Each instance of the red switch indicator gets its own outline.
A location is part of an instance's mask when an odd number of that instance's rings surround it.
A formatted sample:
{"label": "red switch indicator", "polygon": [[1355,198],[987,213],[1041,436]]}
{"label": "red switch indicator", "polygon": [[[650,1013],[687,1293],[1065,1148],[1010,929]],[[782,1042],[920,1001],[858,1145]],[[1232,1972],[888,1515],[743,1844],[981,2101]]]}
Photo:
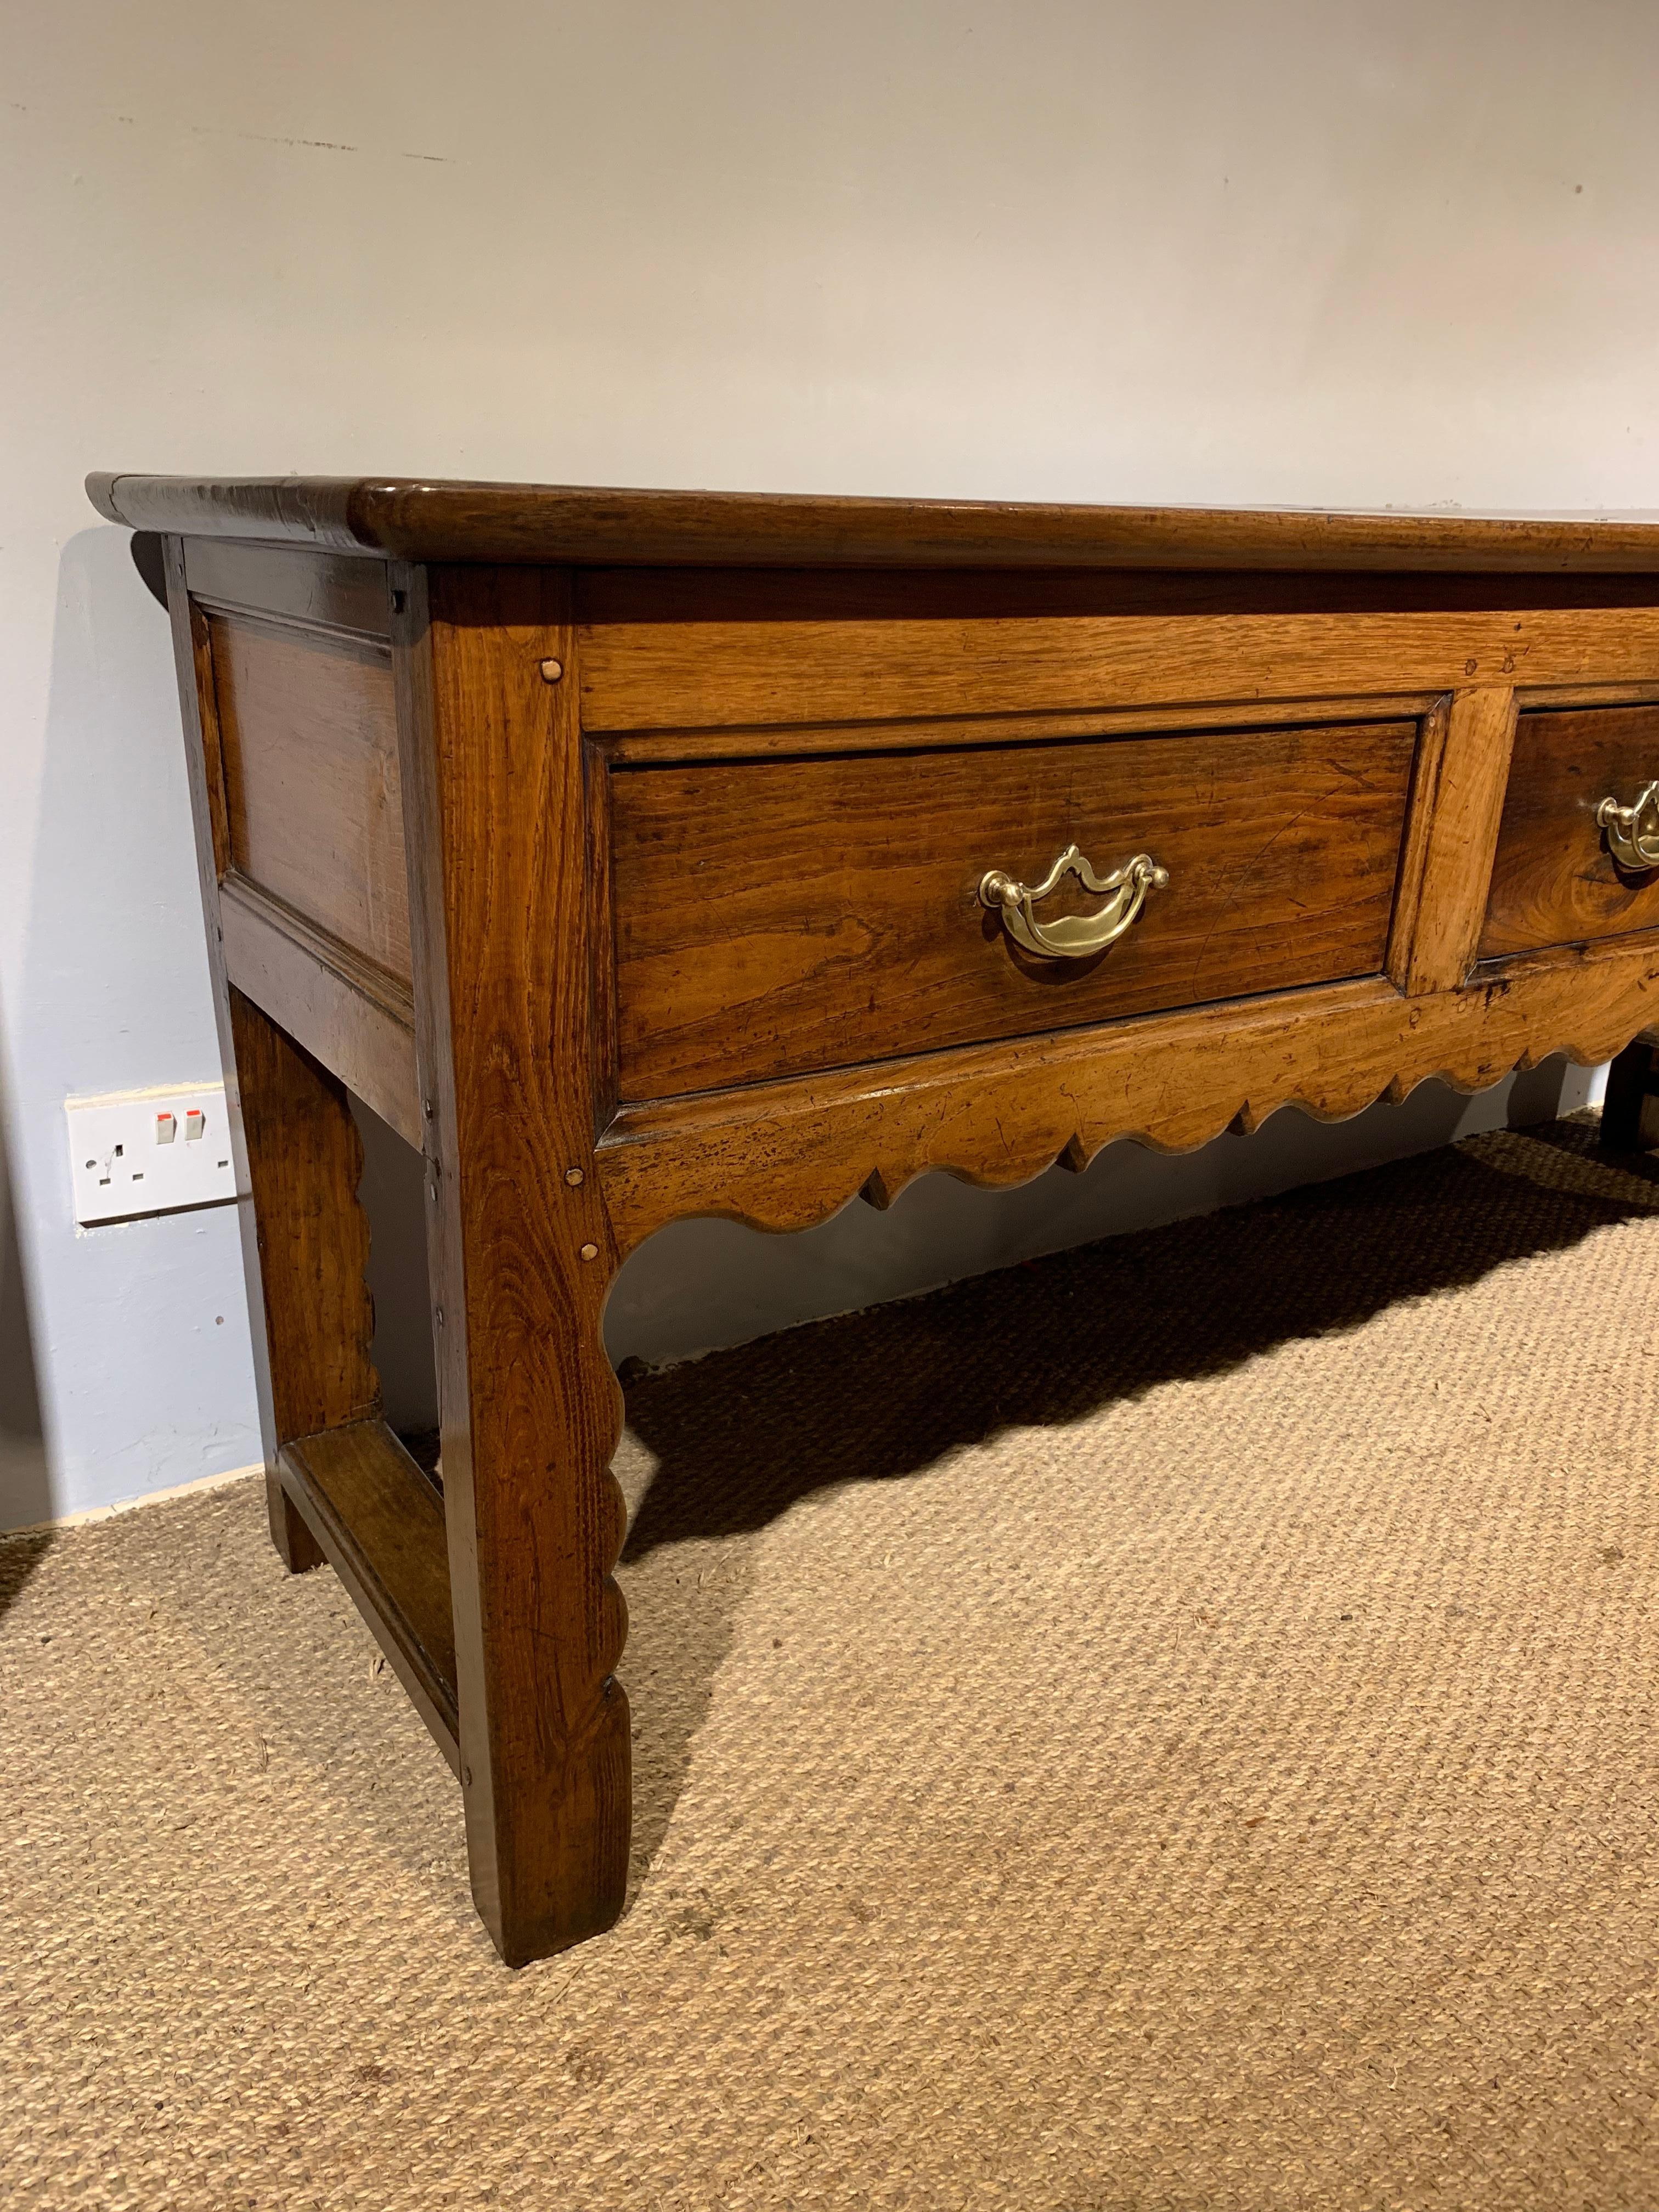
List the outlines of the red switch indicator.
{"label": "red switch indicator", "polygon": [[174,1139],[176,1133],[176,1119],[171,1111],[163,1111],[156,1115],[156,1140],[158,1144],[171,1144]]}
{"label": "red switch indicator", "polygon": [[200,1109],[189,1109],[185,1117],[185,1133],[186,1142],[198,1139],[203,1136],[204,1128],[204,1115]]}

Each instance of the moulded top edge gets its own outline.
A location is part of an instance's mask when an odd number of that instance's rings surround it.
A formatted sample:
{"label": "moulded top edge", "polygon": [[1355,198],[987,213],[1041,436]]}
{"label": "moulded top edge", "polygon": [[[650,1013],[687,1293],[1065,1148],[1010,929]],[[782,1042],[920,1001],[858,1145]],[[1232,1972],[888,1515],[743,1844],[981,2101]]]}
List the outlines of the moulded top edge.
{"label": "moulded top edge", "polygon": [[92,503],[108,519],[137,529],[295,544],[323,550],[430,562],[542,562],[591,566],[824,568],[1322,569],[1506,572],[1659,572],[1659,519],[1613,515],[1480,515],[1304,509],[1078,505],[555,486],[369,477],[217,478],[99,472],[86,480]]}

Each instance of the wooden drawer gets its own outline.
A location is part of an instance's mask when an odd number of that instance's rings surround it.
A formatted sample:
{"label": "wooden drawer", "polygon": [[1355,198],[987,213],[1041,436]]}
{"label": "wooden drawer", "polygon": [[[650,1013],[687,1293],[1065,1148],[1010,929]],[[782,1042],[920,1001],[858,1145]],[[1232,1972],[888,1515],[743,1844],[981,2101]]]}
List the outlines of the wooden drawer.
{"label": "wooden drawer", "polygon": [[[676,765],[617,767],[610,779],[620,1095],[638,1101],[1368,973],[1382,965],[1417,726],[1388,723]],[[1086,958],[1048,958],[1019,949],[977,896],[981,876],[994,867],[1034,885],[1073,842],[1103,875],[1144,849],[1170,873],[1123,937]],[[1041,920],[1101,907],[1070,877],[1037,911]]]}
{"label": "wooden drawer", "polygon": [[1496,854],[1492,889],[1478,957],[1487,958],[1659,927],[1659,872],[1626,869],[1616,863],[1595,814],[1601,801],[1610,797],[1627,806],[1659,773],[1659,705],[1524,713],[1519,719]]}

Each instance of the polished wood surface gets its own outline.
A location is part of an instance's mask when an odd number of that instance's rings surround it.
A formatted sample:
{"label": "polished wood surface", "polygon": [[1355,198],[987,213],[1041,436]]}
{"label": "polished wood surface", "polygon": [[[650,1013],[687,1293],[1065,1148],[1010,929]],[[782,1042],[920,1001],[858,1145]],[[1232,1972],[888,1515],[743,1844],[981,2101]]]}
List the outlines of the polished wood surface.
{"label": "polished wood surface", "polygon": [[226,970],[237,987],[307,1051],[337,1073],[351,1090],[409,1143],[418,1148],[422,1140],[412,989],[245,880],[233,874],[219,885],[218,911]]}
{"label": "polished wood surface", "polygon": [[363,1155],[343,1086],[233,988],[231,1005],[241,1119],[258,1231],[265,1333],[270,1352],[271,1389],[279,1442],[379,1414],[380,1389],[372,1360],[373,1309],[364,1279],[368,1247],[368,1223],[356,1197]]}
{"label": "polished wood surface", "polygon": [[629,1862],[630,1745],[628,1702],[614,1676],[626,1633],[625,1605],[611,1572],[623,1540],[624,1504],[609,1465],[621,1430],[621,1395],[603,1348],[600,1311],[617,1257],[592,1168],[595,1087],[592,914],[569,578],[556,570],[394,573],[409,847],[416,867],[417,989],[433,1207],[432,1277],[468,1832],[475,1902],[506,1959],[518,1964],[606,1927],[622,1909]]}
{"label": "polished wood surface", "polygon": [[1613,860],[1594,814],[1599,800],[1612,796],[1626,805],[1659,775],[1659,704],[1527,714],[1521,717],[1498,835],[1490,900],[1479,945],[1482,958],[1659,927],[1659,871],[1630,873]]}
{"label": "polished wood surface", "polygon": [[352,1422],[286,1443],[278,1455],[277,1479],[290,1510],[301,1518],[318,1550],[335,1568],[457,1774],[460,1767],[455,1655],[443,1499],[384,1422],[374,1418]]}
{"label": "polished wood surface", "polygon": [[[620,1416],[599,1321],[616,1267],[653,1231],[694,1213],[799,1230],[860,1194],[879,1206],[929,1170],[1003,1187],[1127,1139],[1179,1151],[1290,1106],[1338,1119],[1437,1076],[1473,1091],[1558,1051],[1586,1063],[1616,1055],[1607,1139],[1644,1144],[1656,1128],[1650,1028],[1659,996],[1659,893],[1613,871],[1589,820],[1599,796],[1635,797],[1659,718],[1659,531],[1643,525],[981,507],[314,481],[244,484],[100,479],[105,512],[183,532],[164,549],[211,969],[228,1062],[276,1543],[293,1565],[331,1559],[461,1776],[475,1899],[503,1957],[520,1963],[605,1927],[621,1908],[629,1844],[629,1729],[615,1563],[623,1513],[608,1465]],[[347,1082],[424,1152],[445,1486],[441,1500],[379,1422]],[[1144,846],[1171,872],[1121,940],[1073,968],[1018,954],[974,894],[987,867],[1036,878],[1069,841],[1105,870]]]}
{"label": "polished wood surface", "polygon": [[1425,824],[1420,866],[1410,887],[1402,884],[1399,911],[1399,963],[1389,974],[1411,995],[1449,989],[1462,981],[1474,959],[1504,797],[1516,717],[1515,694],[1506,687],[1457,690],[1430,726],[1414,812]]}
{"label": "polished wood surface", "polygon": [[1094,710],[1113,707],[1443,690],[1513,684],[1556,684],[1646,680],[1659,663],[1659,606],[1395,613],[912,619],[899,603],[886,618],[845,622],[595,624],[583,630],[582,716],[589,732],[657,731]]}
{"label": "polished wood surface", "polygon": [[629,1251],[667,1222],[689,1213],[726,1216],[775,1232],[817,1226],[860,1193],[885,1206],[920,1174],[944,1170],[984,1188],[1018,1186],[1054,1164],[1081,1170],[1108,1144],[1129,1137],[1161,1152],[1190,1152],[1231,1128],[1247,1133],[1287,1104],[1328,1121],[1346,1120],[1382,1098],[1397,1103],[1430,1077],[1473,1093],[1559,1052],[1587,1066],[1607,1060],[1649,1020],[1659,984],[1659,941],[1646,935],[1598,945],[1569,965],[1540,956],[1506,964],[1500,981],[1411,1000],[1381,977],[1122,1022],[1103,1028],[978,1047],[622,1110],[599,1146],[599,1173],[620,1250]]}
{"label": "polished wood surface", "polygon": [[1078,620],[1130,617],[1508,614],[1651,606],[1655,597],[1651,574],[1467,570],[1453,573],[1341,568],[965,568],[841,569],[771,566],[717,569],[697,568],[602,568],[575,570],[575,619],[580,629],[743,623],[781,624],[867,623],[900,615],[916,621]]}
{"label": "polished wood surface", "polygon": [[[1024,1035],[1382,969],[1417,726],[1398,722],[1002,748],[629,770],[612,776],[611,806],[620,1088],[623,1099],[651,1098],[990,1038]],[[1017,947],[976,897],[981,876],[993,867],[1035,884],[1072,842],[1103,873],[1146,849],[1170,875],[1121,942],[1088,959],[1044,959]],[[1099,905],[1070,879],[1043,907],[1048,916]]]}
{"label": "polished wood surface", "polygon": [[1273,698],[1270,702],[1222,701],[1171,707],[1146,703],[1025,714],[973,714],[935,719],[769,725],[734,725],[715,728],[587,732],[592,749],[612,766],[660,766],[703,761],[793,759],[859,752],[959,753],[972,750],[1072,739],[1090,740],[1167,733],[1260,729],[1266,715],[1276,727],[1340,725],[1351,720],[1420,720],[1449,696],[1431,689],[1424,691]]}
{"label": "polished wood surface", "polygon": [[378,1414],[380,1387],[372,1358],[373,1309],[364,1279],[368,1227],[356,1198],[362,1158],[343,1084],[230,984],[220,921],[220,880],[230,860],[208,612],[191,599],[181,542],[166,544],[163,562],[181,710],[198,878],[239,1192],[246,1195],[238,1208],[249,1299],[256,1389],[267,1469],[267,1501],[273,1545],[291,1572],[319,1566],[325,1554],[276,1472],[283,1443],[307,1430]]}
{"label": "polished wood surface", "polygon": [[[276,1452],[294,1438],[333,1426],[379,1417],[380,1381],[372,1360],[373,1308],[364,1279],[369,1240],[367,1219],[356,1199],[363,1157],[343,1085],[233,987],[228,994],[236,1079],[235,1096],[257,1243],[258,1304],[254,1326],[268,1389],[268,1423]],[[278,1475],[274,1454],[268,1466],[267,1490],[273,1541],[291,1571],[319,1565],[324,1554]]]}
{"label": "polished wood surface", "polygon": [[337,634],[269,623],[255,617],[210,614],[208,624],[232,869],[367,960],[406,983],[411,974],[408,881],[403,842],[396,720],[389,647]]}
{"label": "polished wood surface", "polygon": [[1148,567],[1610,571],[1655,569],[1654,526],[1593,515],[1548,518],[1074,505],[638,489],[357,477],[204,478],[97,471],[86,480],[92,502],[107,519],[143,530],[298,543],[315,550],[357,550],[419,562],[807,566]]}
{"label": "polished wood surface", "polygon": [[1424,899],[1435,826],[1435,807],[1452,705],[1449,693],[1426,701],[1420,717],[1383,971],[1398,988],[1405,989],[1416,939],[1424,919]]}
{"label": "polished wood surface", "polygon": [[256,613],[267,621],[292,622],[308,632],[331,629],[384,642],[389,638],[391,610],[384,563],[353,556],[319,555],[294,547],[207,538],[185,541],[184,550],[185,583],[194,603],[204,609]]}
{"label": "polished wood surface", "polygon": [[191,666],[192,773],[216,969],[411,1142],[420,1142],[408,908],[389,640],[390,597],[380,565],[273,547],[173,542],[169,557],[177,634],[189,636]]}

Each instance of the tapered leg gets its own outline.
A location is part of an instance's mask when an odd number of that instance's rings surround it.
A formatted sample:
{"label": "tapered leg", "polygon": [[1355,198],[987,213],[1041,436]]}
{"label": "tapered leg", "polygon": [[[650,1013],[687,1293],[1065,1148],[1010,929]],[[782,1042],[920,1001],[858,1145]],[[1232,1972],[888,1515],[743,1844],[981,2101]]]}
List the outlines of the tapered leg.
{"label": "tapered leg", "polygon": [[1611,1152],[1647,1151],[1659,1147],[1659,1048],[1645,1035],[1636,1039],[1614,1058],[1609,1067],[1601,1131],[1601,1149]]}
{"label": "tapered leg", "polygon": [[343,1087],[234,987],[228,993],[229,1022],[253,1216],[249,1267],[266,1434],[268,1501],[273,1543],[291,1571],[318,1565],[324,1556],[276,1474],[276,1453],[283,1443],[378,1413],[380,1391],[372,1360],[373,1306],[364,1278],[368,1250],[368,1226],[355,1194],[362,1170],[362,1149]]}
{"label": "tapered leg", "polygon": [[407,842],[410,857],[418,1036],[427,1124],[434,1299],[466,1823],[474,1899],[504,1958],[520,1965],[609,1926],[623,1902],[629,1831],[629,1730],[627,1702],[613,1675],[625,1636],[625,1611],[611,1572],[624,1529],[621,1494],[609,1468],[620,1425],[620,1396],[600,1340],[600,1307],[617,1256],[592,1161],[602,1085],[591,935],[596,899],[590,866],[568,578],[542,569],[395,571],[392,576]]}

